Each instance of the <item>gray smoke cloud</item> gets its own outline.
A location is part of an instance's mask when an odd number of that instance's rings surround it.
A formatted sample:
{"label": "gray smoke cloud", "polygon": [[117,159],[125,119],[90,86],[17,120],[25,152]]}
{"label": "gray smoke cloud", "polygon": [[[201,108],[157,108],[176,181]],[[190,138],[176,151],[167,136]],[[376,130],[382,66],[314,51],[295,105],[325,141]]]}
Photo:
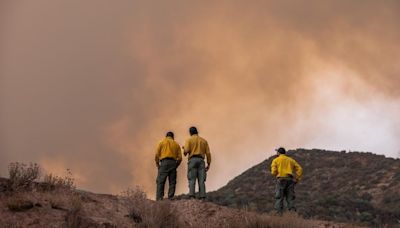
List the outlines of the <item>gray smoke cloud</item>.
{"label": "gray smoke cloud", "polygon": [[[281,145],[289,148],[306,147],[369,151],[394,157],[399,156],[400,146],[397,137],[400,132],[400,92],[399,39],[400,3],[396,1],[252,1],[248,2],[226,1],[197,3],[184,1],[61,1],[39,0],[35,1],[2,1],[0,5],[0,174],[6,175],[7,163],[14,161],[39,162],[47,172],[61,173],[67,168],[72,169],[79,187],[98,192],[117,193],[130,186],[141,185],[150,195],[154,195],[156,170],[153,159],[155,146],[168,130],[173,130],[180,145],[188,136],[188,128],[192,125],[198,126],[200,133],[210,142],[213,162],[207,182],[208,190],[216,189],[246,169],[273,154],[273,149]],[[187,192],[186,169],[183,164],[179,171],[178,193]]]}

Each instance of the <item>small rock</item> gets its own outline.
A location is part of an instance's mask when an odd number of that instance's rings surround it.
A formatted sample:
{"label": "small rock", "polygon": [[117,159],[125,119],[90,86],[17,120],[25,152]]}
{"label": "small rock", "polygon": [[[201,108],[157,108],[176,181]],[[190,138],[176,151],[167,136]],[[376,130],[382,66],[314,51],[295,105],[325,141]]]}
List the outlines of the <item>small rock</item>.
{"label": "small rock", "polygon": [[7,206],[10,211],[19,212],[28,210],[34,207],[34,205],[32,201],[28,200],[16,200],[12,202],[9,202],[7,205]]}

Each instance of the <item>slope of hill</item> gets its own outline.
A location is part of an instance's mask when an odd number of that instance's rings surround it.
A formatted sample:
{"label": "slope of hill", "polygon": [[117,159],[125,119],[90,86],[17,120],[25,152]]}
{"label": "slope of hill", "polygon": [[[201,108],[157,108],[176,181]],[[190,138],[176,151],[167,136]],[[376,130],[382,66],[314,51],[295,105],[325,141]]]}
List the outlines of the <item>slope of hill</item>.
{"label": "slope of hill", "polygon": [[22,190],[12,190],[8,179],[0,178],[0,227],[8,227],[12,228],[21,227],[102,227],[106,228],[117,227],[147,227],[151,228],[164,227],[241,227],[278,227],[285,228],[300,227],[304,228],[315,227],[330,227],[334,228],[347,227],[355,227],[350,225],[314,220],[306,220],[294,214],[289,214],[279,217],[264,215],[217,205],[212,203],[195,200],[166,200],[159,202],[148,200],[145,195],[140,189],[128,190],[120,195],[96,194],[79,190],[65,186],[53,186],[43,182],[39,183],[35,182],[31,186]]}
{"label": "slope of hill", "polygon": [[[298,149],[294,151],[289,151],[288,154],[297,160],[302,166],[304,170],[304,178],[296,187],[296,201],[299,214],[306,218],[329,220],[343,222],[360,222],[372,225],[385,224],[400,224],[400,160],[369,153],[348,152],[335,152],[331,151]],[[232,180],[225,186],[214,192],[209,193],[209,200],[218,204],[238,208],[246,208],[260,212],[269,212],[273,211],[275,179],[268,173],[274,156],[251,168]]]}

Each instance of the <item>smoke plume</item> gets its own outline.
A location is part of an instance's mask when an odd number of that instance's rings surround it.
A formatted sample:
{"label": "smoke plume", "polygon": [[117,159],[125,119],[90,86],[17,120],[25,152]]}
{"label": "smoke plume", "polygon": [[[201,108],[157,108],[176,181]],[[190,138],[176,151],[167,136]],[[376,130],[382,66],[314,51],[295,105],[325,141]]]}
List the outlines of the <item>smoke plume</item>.
{"label": "smoke plume", "polygon": [[[208,191],[216,189],[246,169],[273,154],[273,149],[280,145],[290,149],[300,147],[345,150],[368,151],[398,158],[400,151],[398,137],[400,130],[400,42],[400,1],[347,1],[205,1],[199,2],[177,1],[80,1],[23,0],[0,2],[0,174],[6,175],[7,163],[14,161],[31,161],[40,163],[47,172],[61,173],[67,168],[71,168],[79,187],[98,192],[118,193],[125,188],[140,185],[152,196],[155,190],[154,148],[168,130],[174,131],[178,142],[182,145],[188,136],[188,128],[193,125],[198,127],[200,135],[209,141],[213,160],[207,182]],[[186,167],[184,161],[179,169],[178,193],[187,192]]]}

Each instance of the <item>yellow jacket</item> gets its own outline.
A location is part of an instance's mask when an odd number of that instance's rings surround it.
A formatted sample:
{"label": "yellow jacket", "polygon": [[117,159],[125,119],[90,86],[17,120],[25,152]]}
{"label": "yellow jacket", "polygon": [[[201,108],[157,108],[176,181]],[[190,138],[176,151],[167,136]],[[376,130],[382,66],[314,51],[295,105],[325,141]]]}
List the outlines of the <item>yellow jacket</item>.
{"label": "yellow jacket", "polygon": [[185,143],[184,150],[185,156],[188,152],[189,156],[189,160],[192,156],[197,155],[201,156],[204,159],[206,155],[207,159],[207,164],[210,165],[211,161],[211,156],[209,146],[207,141],[201,137],[200,138],[197,134],[193,134]]}
{"label": "yellow jacket", "polygon": [[182,159],[182,156],[180,146],[172,137],[166,137],[166,138],[159,142],[158,146],[157,144],[155,159],[157,165],[161,159],[170,158],[177,160],[179,163]]}
{"label": "yellow jacket", "polygon": [[271,168],[271,174],[277,177],[288,177],[292,176],[296,178],[297,181],[300,181],[302,177],[303,170],[301,166],[293,159],[289,157],[284,154],[280,154],[279,156],[272,161]]}

